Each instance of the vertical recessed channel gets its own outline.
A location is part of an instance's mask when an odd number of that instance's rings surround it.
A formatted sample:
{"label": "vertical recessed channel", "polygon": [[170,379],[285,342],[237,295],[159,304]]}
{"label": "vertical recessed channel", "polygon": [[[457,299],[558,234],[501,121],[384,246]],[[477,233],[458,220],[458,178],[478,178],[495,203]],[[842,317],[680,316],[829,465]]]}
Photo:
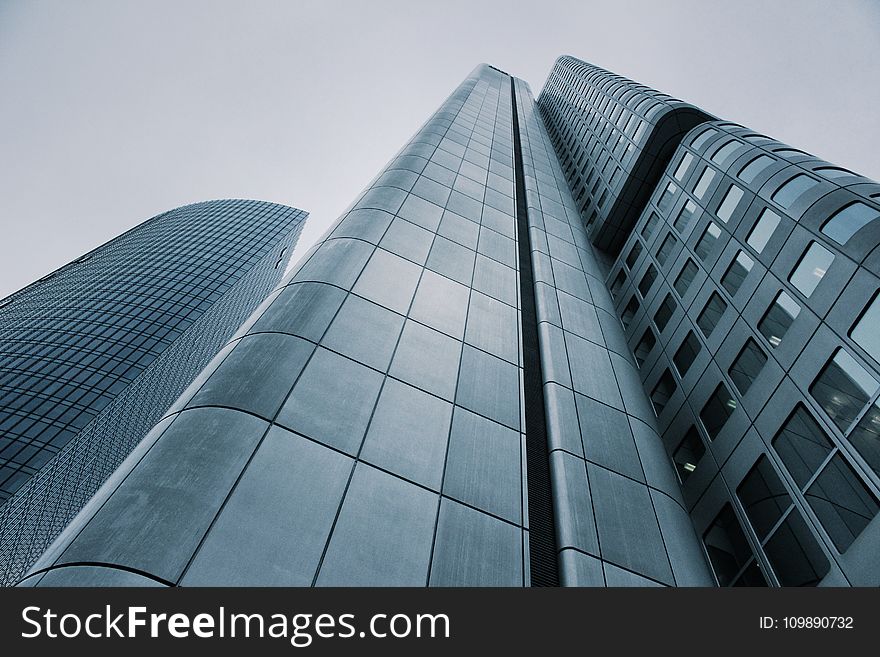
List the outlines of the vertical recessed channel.
{"label": "vertical recessed channel", "polygon": [[526,193],[515,86],[515,80],[510,77],[512,106],[517,235],[521,307],[520,319],[523,348],[523,374],[528,495],[530,570],[532,586],[559,586],[557,558],[543,392],[543,383],[538,334]]}

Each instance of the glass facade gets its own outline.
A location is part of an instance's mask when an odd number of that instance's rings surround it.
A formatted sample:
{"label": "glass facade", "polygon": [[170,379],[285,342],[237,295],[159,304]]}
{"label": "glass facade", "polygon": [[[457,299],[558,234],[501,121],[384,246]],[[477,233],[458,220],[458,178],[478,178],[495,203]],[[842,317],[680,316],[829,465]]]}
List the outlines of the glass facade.
{"label": "glass facade", "polygon": [[168,407],[279,280],[306,216],[302,211],[270,203],[232,200],[194,204],[164,213],[140,225],[9,297],[0,310],[0,503],[2,581],[11,581],[25,571],[120,463]]}
{"label": "glass facade", "polygon": [[[829,173],[830,164],[571,56],[560,57],[536,101],[526,84],[489,65],[477,66],[146,437],[151,451],[97,498],[95,507],[37,566],[25,584],[73,583],[85,563],[95,582],[111,582],[113,563],[164,585],[233,584],[457,586],[461,585],[876,586],[880,484],[880,365],[871,326],[880,279],[876,256],[879,184]],[[194,465],[212,484],[182,500],[173,500],[151,473],[172,477]],[[126,506],[132,497],[145,502],[135,515]]]}

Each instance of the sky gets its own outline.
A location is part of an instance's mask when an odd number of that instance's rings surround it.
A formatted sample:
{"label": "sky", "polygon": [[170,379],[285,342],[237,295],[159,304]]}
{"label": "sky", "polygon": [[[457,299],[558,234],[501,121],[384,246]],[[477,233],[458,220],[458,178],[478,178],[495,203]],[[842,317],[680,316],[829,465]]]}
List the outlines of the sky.
{"label": "sky", "polygon": [[874,0],[670,0],[656,1],[522,0],[347,0],[174,0],[0,0],[0,299],[155,214],[189,203],[216,198],[254,198],[295,206],[312,213],[292,259],[306,251],[476,65],[485,61],[529,82],[536,97],[557,56],[567,53],[635,80],[871,178],[880,181],[880,4]]}

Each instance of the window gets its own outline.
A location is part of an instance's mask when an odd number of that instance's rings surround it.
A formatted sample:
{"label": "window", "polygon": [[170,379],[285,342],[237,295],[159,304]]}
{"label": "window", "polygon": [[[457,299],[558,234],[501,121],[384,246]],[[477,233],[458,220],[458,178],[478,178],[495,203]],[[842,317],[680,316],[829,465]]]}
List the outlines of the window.
{"label": "window", "polygon": [[686,374],[695,359],[701,350],[701,345],[693,331],[689,331],[687,335],[673,357],[673,362],[677,370],[682,377]]}
{"label": "window", "polygon": [[673,453],[673,462],[680,481],[684,483],[695,470],[700,460],[705,452],[705,447],[696,428],[692,425]]}
{"label": "window", "polygon": [[737,488],[736,493],[759,540],[763,541],[783,515],[792,505],[792,499],[767,456],[763,454],[744,478]]}
{"label": "window", "polygon": [[827,573],[830,567],[829,563],[798,510],[793,509],[763,547],[781,586],[816,586]]}
{"label": "window", "polygon": [[717,292],[713,292],[707,303],[698,317],[697,324],[706,338],[710,337],[714,329],[717,325],[727,307],[726,303]]}
{"label": "window", "polygon": [[702,261],[706,261],[721,233],[719,226],[713,222],[710,222],[697,243],[694,248],[696,254]]}
{"label": "window", "polygon": [[802,196],[811,189],[818,184],[818,181],[804,174],[798,174],[788,180],[770,196],[772,200],[788,210]]}
{"label": "window", "polygon": [[720,383],[702,409],[700,413],[700,418],[705,428],[710,439],[713,440],[717,437],[729,418],[737,408],[737,402],[729,392],[724,384]]}
{"label": "window", "polygon": [[693,156],[689,152],[685,152],[683,157],[675,171],[674,176],[677,180],[682,181],[684,178],[690,165],[693,160]]}
{"label": "window", "polygon": [[671,232],[669,232],[658,250],[656,255],[658,263],[662,266],[665,265],[671,253],[675,248],[678,241]]}
{"label": "window", "polygon": [[656,344],[656,338],[653,332],[650,328],[647,328],[635,349],[634,354],[638,366],[641,367]]}
{"label": "window", "polygon": [[659,417],[668,403],[671,397],[675,392],[677,388],[676,382],[668,369],[666,369],[658,381],[651,394],[650,398],[656,415]]}
{"label": "window", "polygon": [[834,259],[834,255],[816,242],[812,242],[801,258],[789,277],[789,282],[806,297],[810,297],[826,273]]}
{"label": "window", "polygon": [[743,251],[739,251],[731,264],[726,271],[721,280],[721,285],[732,297],[737,293],[754,264],[753,259]]}
{"label": "window", "polygon": [[738,204],[745,193],[740,188],[735,185],[731,185],[720,205],[716,213],[719,219],[726,223],[729,221]]}
{"label": "window", "polygon": [[795,409],[772,441],[772,446],[799,488],[803,488],[834,449],[834,445],[816,421],[802,404],[798,404]]}
{"label": "window", "polygon": [[749,234],[746,241],[756,252],[760,254],[768,243],[780,221],[779,215],[769,209],[765,208],[761,213],[755,225]]}
{"label": "window", "polygon": [[832,458],[805,493],[805,498],[828,533],[839,552],[845,552],[857,537],[878,512],[878,502],[843,456],[838,452]]}
{"label": "window", "polygon": [[800,307],[786,291],[781,291],[768,309],[758,325],[759,332],[765,337],[773,348],[778,347],[784,336],[800,312]]}
{"label": "window", "polygon": [[610,292],[612,297],[616,299],[619,293],[623,287],[626,282],[626,273],[622,270],[618,272],[618,274],[611,285]]}
{"label": "window", "polygon": [[742,144],[736,140],[732,139],[727,141],[714,152],[710,159],[722,166],[728,161],[733,154],[739,149]]}
{"label": "window", "polygon": [[674,283],[674,287],[678,294],[683,297],[692,283],[699,269],[692,259],[688,259],[679,274]]}
{"label": "window", "polygon": [[633,296],[628,303],[621,316],[622,323],[625,329],[628,328],[639,308],[639,303],[635,296]]}
{"label": "window", "polygon": [[809,157],[809,154],[799,150],[790,148],[782,148],[778,149],[774,149],[773,152],[781,156],[789,158],[794,157],[801,157],[805,156]]}
{"label": "window", "polygon": [[642,235],[647,241],[653,233],[656,226],[659,221],[659,217],[656,213],[651,211],[649,217],[641,231]]}
{"label": "window", "polygon": [[844,433],[880,387],[876,380],[843,349],[838,349],[810,387],[810,393],[840,430]]}
{"label": "window", "polygon": [[667,294],[654,316],[654,322],[660,332],[662,332],[668,323],[676,309],[677,306],[671,294]]}
{"label": "window", "polygon": [[876,361],[880,362],[880,328],[880,291],[878,291],[859,319],[855,323],[850,333],[850,337],[860,346]]}
{"label": "window", "polygon": [[840,178],[858,175],[848,170],[837,167],[820,167],[812,170],[817,173],[819,173],[825,177],[833,180]]}
{"label": "window", "polygon": [[694,195],[701,200],[715,176],[715,170],[711,167],[707,166],[702,173],[694,189]]}
{"label": "window", "polygon": [[866,225],[880,218],[880,211],[861,202],[853,202],[842,208],[829,218],[821,227],[821,232],[839,244],[844,245],[859,230]]}
{"label": "window", "polygon": [[636,241],[626,258],[625,261],[627,268],[632,269],[641,254],[643,248],[641,243],[637,239]]}
{"label": "window", "polygon": [[[703,536],[703,541],[719,586],[738,585],[744,575],[752,570],[756,562],[748,542],[730,503],[726,503]],[[750,583],[755,586],[766,586],[766,582],[758,570],[758,577]]]}
{"label": "window", "polygon": [[759,155],[747,163],[740,171],[738,177],[746,183],[751,183],[763,172],[776,162],[773,158],[766,155]]}
{"label": "window", "polygon": [[767,361],[767,357],[754,340],[749,338],[728,371],[732,381],[740,394],[745,395],[755,379],[759,374]]}
{"label": "window", "polygon": [[873,470],[880,476],[880,400],[871,406],[848,437],[850,442]]}
{"label": "window", "polygon": [[674,223],[675,229],[682,233],[686,230],[688,225],[696,212],[696,206],[692,201],[688,200],[682,208],[677,217]]}
{"label": "window", "polygon": [[706,128],[701,132],[692,140],[691,145],[693,149],[698,150],[710,139],[717,134],[717,131],[711,128]]}
{"label": "window", "polygon": [[638,289],[643,298],[646,297],[657,276],[657,268],[651,263],[638,285]]}

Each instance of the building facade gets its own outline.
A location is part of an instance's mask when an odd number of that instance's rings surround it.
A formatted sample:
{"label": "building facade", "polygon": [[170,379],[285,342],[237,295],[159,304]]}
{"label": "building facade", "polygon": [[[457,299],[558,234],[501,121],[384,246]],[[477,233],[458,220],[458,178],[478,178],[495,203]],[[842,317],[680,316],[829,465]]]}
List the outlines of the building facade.
{"label": "building facade", "polygon": [[869,326],[879,312],[880,186],[631,81],[572,58],[561,57],[536,102],[526,83],[486,64],[474,70],[241,328],[21,582],[25,585],[267,585],[550,586],[877,585],[878,581],[878,343]]}
{"label": "building facade", "polygon": [[258,201],[226,200],[188,205],[152,218],[0,302],[0,532],[0,572],[4,583],[15,583],[78,512],[279,280],[306,216],[302,211]]}

